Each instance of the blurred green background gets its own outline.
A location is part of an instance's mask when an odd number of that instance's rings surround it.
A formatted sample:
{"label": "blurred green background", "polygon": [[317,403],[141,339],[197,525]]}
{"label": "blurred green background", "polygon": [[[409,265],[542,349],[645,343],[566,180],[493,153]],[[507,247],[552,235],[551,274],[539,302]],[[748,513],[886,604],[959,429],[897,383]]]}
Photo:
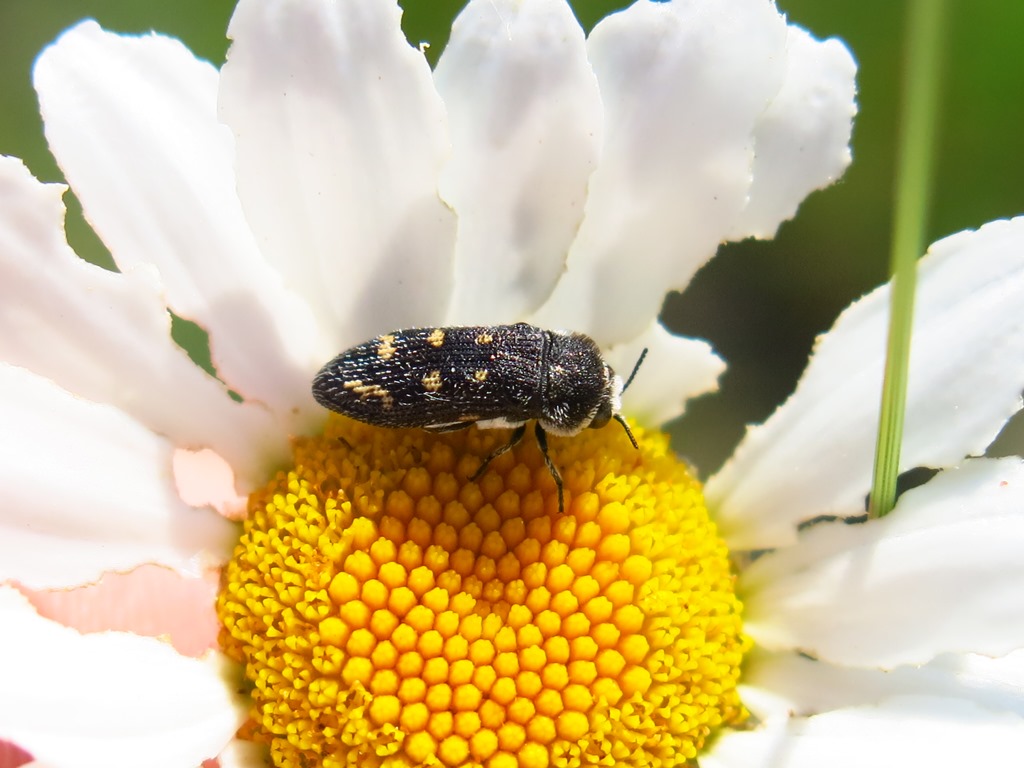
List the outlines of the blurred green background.
{"label": "blurred green background", "polygon": [[[664,320],[674,331],[708,339],[730,364],[719,393],[696,400],[673,429],[678,451],[694,460],[705,474],[719,466],[743,433],[744,424],[762,421],[793,389],[815,338],[849,302],[886,279],[892,204],[892,181],[906,4],[887,0],[778,0],[787,16],[819,37],[841,37],[859,63],[859,113],[853,137],[854,163],[839,184],[809,197],[794,221],[785,224],[774,241],[726,245],[683,294],[667,297]],[[933,204],[927,241],[998,218],[1024,213],[1024,3],[1017,0],[954,0],[950,6]],[[62,178],[45,145],[31,80],[33,57],[66,27],[88,16],[108,29],[135,33],[155,30],[180,38],[199,56],[220,64],[227,48],[224,34],[234,0],[0,0],[0,153],[19,156],[44,181]],[[432,57],[442,50],[452,16],[463,3],[446,0],[407,0],[405,28],[411,41],[430,41]],[[110,264],[101,244],[92,236],[69,195],[69,239],[80,254]],[[574,2],[582,23],[588,30],[600,17],[626,3]],[[1024,428],[1017,433],[1006,445],[1024,446]]]}

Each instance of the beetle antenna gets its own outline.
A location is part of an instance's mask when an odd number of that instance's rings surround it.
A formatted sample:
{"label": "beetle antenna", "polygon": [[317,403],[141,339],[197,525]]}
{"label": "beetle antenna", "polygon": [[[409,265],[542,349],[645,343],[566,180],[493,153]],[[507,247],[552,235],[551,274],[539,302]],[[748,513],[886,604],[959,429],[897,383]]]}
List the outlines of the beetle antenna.
{"label": "beetle antenna", "polygon": [[622,391],[624,393],[633,381],[638,371],[648,352],[648,348],[644,348],[641,353],[630,375],[623,386]]}
{"label": "beetle antenna", "polygon": [[625,431],[634,448],[638,449],[639,447],[637,442],[631,431],[626,420],[620,413],[614,414],[614,418],[621,424]]}
{"label": "beetle antenna", "polygon": [[[638,371],[648,352],[648,348],[644,348],[633,368],[631,373],[622,388],[620,394],[626,391],[636,376]],[[615,413],[613,418],[621,424],[635,450],[639,448],[638,444],[625,418],[619,413]]]}

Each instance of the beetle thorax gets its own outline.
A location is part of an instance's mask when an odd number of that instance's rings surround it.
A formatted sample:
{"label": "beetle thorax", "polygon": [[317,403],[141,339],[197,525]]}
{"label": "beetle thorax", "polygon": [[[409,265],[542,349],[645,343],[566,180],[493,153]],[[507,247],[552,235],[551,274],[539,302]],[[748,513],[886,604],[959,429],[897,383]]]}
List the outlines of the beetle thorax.
{"label": "beetle thorax", "polygon": [[558,436],[572,436],[587,428],[598,416],[608,412],[605,422],[610,418],[615,399],[614,384],[617,378],[603,359],[594,341],[581,334],[564,334],[551,332],[545,369],[546,379],[542,400],[540,424],[547,431]]}

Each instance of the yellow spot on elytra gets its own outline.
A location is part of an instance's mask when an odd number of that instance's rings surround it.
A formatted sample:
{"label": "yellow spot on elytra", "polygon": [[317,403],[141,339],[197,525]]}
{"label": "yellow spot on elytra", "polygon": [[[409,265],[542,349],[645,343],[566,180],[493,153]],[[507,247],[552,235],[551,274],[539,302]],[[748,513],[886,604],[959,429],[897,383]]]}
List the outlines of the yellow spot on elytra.
{"label": "yellow spot on elytra", "polygon": [[393,405],[393,399],[389,391],[375,384],[366,384],[361,380],[352,380],[344,383],[344,388],[353,391],[362,400],[372,397],[377,397],[381,399],[382,407],[386,410],[391,409]]}
{"label": "yellow spot on elytra", "polygon": [[423,377],[422,382],[425,389],[430,392],[435,392],[439,391],[442,385],[442,378],[439,370],[434,370]]}
{"label": "yellow spot on elytra", "polygon": [[379,344],[377,350],[377,356],[383,360],[388,360],[392,358],[397,351],[394,345],[395,337],[394,335],[383,335],[379,337]]}
{"label": "yellow spot on elytra", "polygon": [[484,331],[477,336],[475,340],[477,344],[484,345],[489,344],[493,342],[493,337],[489,332]]}
{"label": "yellow spot on elytra", "polygon": [[440,328],[435,328],[427,338],[427,342],[433,346],[438,347],[442,346],[445,340],[445,334],[444,330]]}
{"label": "yellow spot on elytra", "polygon": [[488,372],[485,368],[480,370],[477,370],[474,374],[474,378],[479,382],[485,382],[488,376]]}

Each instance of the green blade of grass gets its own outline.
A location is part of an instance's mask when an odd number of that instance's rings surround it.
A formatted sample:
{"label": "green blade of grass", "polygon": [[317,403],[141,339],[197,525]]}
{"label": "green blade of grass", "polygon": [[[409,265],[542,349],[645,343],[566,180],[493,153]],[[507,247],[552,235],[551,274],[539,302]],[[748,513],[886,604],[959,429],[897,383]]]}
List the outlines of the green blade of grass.
{"label": "green blade of grass", "polygon": [[891,257],[892,278],[888,343],[872,487],[869,499],[869,514],[873,517],[885,516],[895,504],[904,418],[916,281],[916,260],[923,250],[930,198],[939,89],[941,78],[941,52],[943,47],[946,0],[913,0],[908,6],[906,56],[895,193],[895,217]]}

